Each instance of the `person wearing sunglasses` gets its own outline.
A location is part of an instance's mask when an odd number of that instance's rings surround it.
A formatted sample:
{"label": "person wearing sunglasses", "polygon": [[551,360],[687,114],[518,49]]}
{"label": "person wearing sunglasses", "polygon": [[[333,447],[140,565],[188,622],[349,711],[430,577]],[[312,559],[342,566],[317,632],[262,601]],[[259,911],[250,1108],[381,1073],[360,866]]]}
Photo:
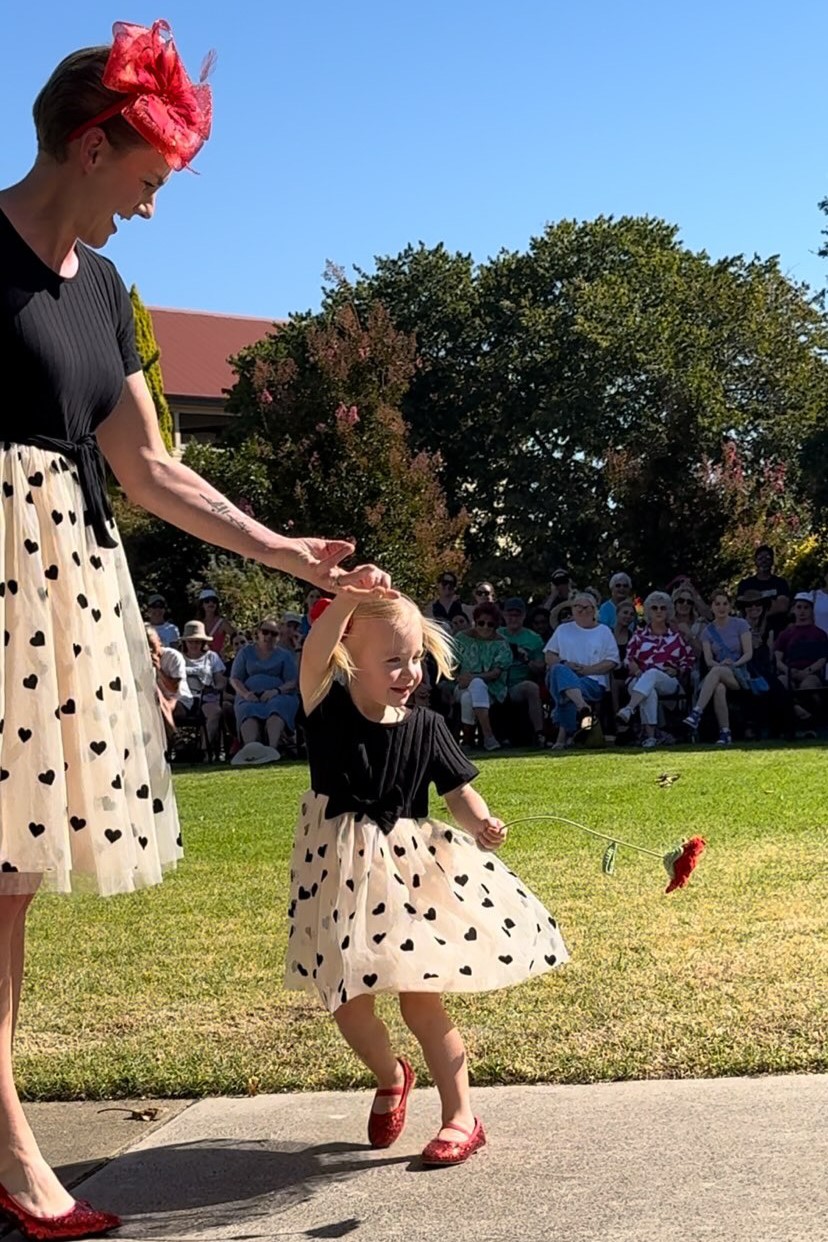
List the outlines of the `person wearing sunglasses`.
{"label": "person wearing sunglasses", "polygon": [[481,603],[489,603],[497,605],[497,595],[494,587],[490,582],[482,581],[476,585],[473,591],[475,606]]}
{"label": "person wearing sunglasses", "polygon": [[456,617],[463,616],[471,623],[471,609],[463,604],[457,592],[458,580],[455,574],[447,572],[441,575],[437,585],[437,598],[427,605],[423,611],[423,615],[438,622],[447,630],[451,630]]}
{"label": "person wearing sunglasses", "polygon": [[274,618],[266,617],[259,623],[255,640],[242,648],[235,656],[231,671],[231,683],[236,694],[235,703],[236,719],[243,747],[262,740],[262,733],[278,759],[278,744],[285,728],[293,730],[299,703],[298,692],[298,664],[294,653],[279,645],[280,625]]}
{"label": "person wearing sunglasses", "polygon": [[485,751],[494,751],[501,748],[491,725],[490,712],[492,702],[501,703],[505,700],[508,689],[508,671],[512,663],[512,655],[509,645],[497,632],[504,621],[498,609],[493,603],[481,603],[473,610],[473,628],[455,636],[455,651],[458,662],[456,677],[456,698],[460,704],[462,725],[467,733],[474,730],[475,724],[479,726]]}
{"label": "person wearing sunglasses", "polygon": [[695,665],[695,653],[685,638],[674,627],[674,606],[671,598],[666,592],[656,591],[649,594],[644,602],[645,626],[633,634],[627,647],[626,662],[630,678],[628,685],[631,701],[616,714],[620,723],[627,726],[636,712],[640,713],[642,728],[642,747],[650,750],[659,744],[657,733],[659,709],[659,698],[676,696],[681,690],[681,679],[689,674]]}

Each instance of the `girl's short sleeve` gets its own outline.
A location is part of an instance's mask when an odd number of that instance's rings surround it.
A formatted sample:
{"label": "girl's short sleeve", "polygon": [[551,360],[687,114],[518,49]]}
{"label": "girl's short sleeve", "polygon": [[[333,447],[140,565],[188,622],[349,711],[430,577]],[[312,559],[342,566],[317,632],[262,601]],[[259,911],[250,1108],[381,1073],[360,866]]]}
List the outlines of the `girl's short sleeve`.
{"label": "girl's short sleeve", "polygon": [[438,793],[442,796],[472,781],[479,774],[478,770],[468,759],[451,733],[444,718],[435,714],[430,763],[428,775],[429,781],[433,783]]}

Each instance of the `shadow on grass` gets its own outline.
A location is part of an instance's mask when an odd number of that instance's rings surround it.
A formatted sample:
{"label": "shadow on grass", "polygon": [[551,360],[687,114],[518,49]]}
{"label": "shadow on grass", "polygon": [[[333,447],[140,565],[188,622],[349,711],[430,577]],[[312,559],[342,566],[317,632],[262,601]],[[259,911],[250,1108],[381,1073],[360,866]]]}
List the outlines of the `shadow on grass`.
{"label": "shadow on grass", "polygon": [[[411,1162],[411,1155],[381,1156],[365,1144],[329,1143],[311,1147],[297,1144],[226,1139],[157,1147],[124,1153],[83,1183],[81,1196],[128,1219],[125,1235],[131,1238],[184,1238],[197,1235],[212,1237],[220,1230],[233,1228],[235,1238],[274,1236],[269,1226],[277,1215],[312,1199],[323,1186],[349,1179],[375,1166]],[[344,1237],[359,1228],[361,1222],[352,1218],[321,1225],[302,1235],[310,1237]],[[56,1170],[66,1185],[73,1182],[74,1165]]]}

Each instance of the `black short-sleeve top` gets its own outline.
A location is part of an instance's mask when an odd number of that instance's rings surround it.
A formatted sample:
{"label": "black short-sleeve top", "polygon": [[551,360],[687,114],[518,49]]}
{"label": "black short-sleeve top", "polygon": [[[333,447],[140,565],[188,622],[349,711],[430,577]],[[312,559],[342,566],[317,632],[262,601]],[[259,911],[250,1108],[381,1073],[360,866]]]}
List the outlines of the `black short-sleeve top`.
{"label": "black short-sleeve top", "polygon": [[441,796],[473,780],[479,772],[463,753],[442,716],[426,708],[411,707],[398,724],[383,724],[371,721],[358,710],[346,688],[336,681],[326,696],[304,719],[312,788],[318,794],[328,796],[327,819],[348,812],[371,817],[387,833],[399,817],[425,818],[428,814],[429,788],[432,783]]}
{"label": "black short-sleeve top", "polygon": [[15,389],[14,398],[5,401],[0,419],[0,440],[38,445],[65,453],[77,461],[88,509],[100,540],[105,496],[98,495],[101,467],[93,432],[113,410],[121,395],[125,377],[142,369],[136,347],[133,313],[129,295],[112,262],[78,243],[78,270],[74,277],[64,279],[47,266],[18,233],[0,210],[0,360]]}

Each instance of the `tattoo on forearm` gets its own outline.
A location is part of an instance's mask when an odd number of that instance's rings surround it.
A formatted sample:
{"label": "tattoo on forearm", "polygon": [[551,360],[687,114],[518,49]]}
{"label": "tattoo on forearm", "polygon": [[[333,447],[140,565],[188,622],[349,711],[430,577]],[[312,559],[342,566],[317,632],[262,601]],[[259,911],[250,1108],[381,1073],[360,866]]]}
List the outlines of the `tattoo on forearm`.
{"label": "tattoo on forearm", "polygon": [[250,528],[240,519],[235,516],[232,511],[232,506],[226,502],[221,500],[215,500],[201,493],[201,497],[211,511],[239,530],[246,535],[250,535]]}

